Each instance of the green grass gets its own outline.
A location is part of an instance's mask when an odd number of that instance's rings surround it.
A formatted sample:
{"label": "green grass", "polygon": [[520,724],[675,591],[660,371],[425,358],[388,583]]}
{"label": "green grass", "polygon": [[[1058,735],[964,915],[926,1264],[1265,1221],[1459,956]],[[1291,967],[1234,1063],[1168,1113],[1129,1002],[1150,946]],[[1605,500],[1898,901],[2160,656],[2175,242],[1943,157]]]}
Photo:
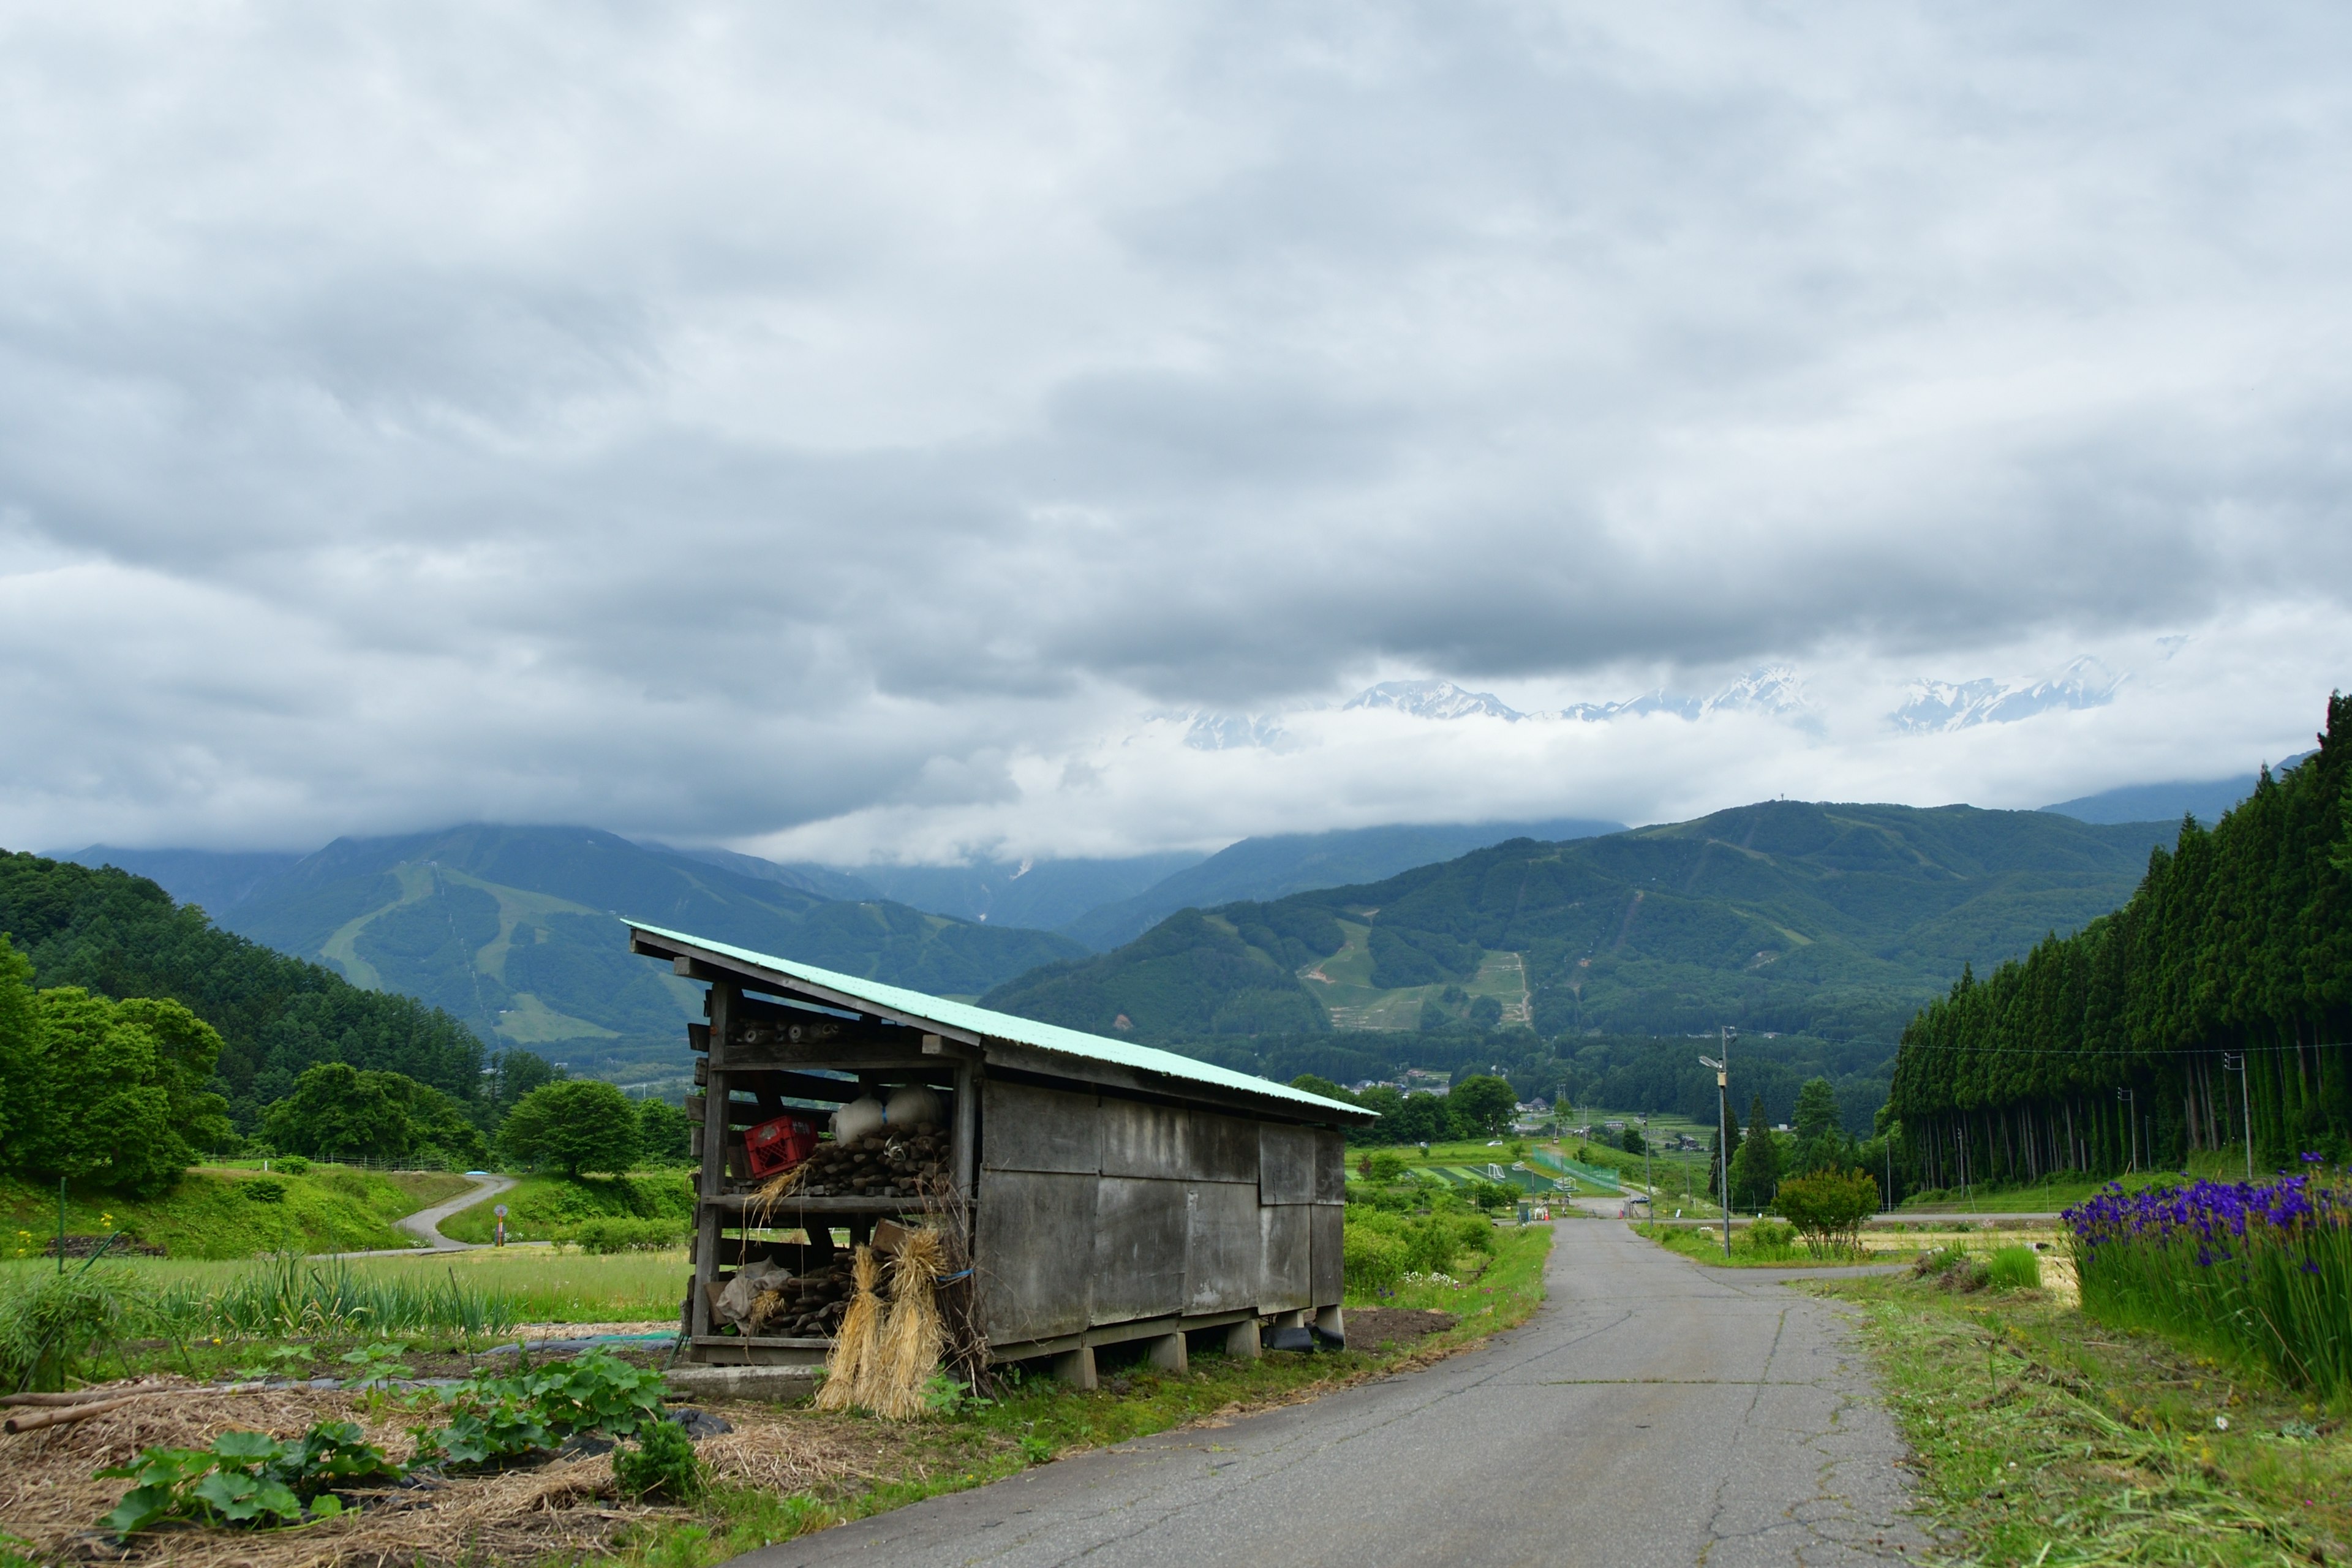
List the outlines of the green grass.
{"label": "green grass", "polygon": [[1632,1228],[1672,1251],[1712,1266],[1784,1268],[1807,1267],[1841,1268],[1869,1261],[1886,1262],[1890,1258],[1814,1258],[1801,1242],[1783,1247],[1758,1247],[1747,1229],[1735,1226],[1732,1234],[1732,1250],[1727,1260],[1720,1229],[1672,1226],[1635,1225]]}
{"label": "green grass", "polygon": [[[464,1186],[463,1179],[436,1173],[382,1174],[342,1166],[315,1165],[299,1177],[244,1168],[198,1167],[164,1193],[145,1199],[92,1191],[68,1192],[67,1229],[74,1235],[97,1235],[121,1228],[179,1258],[233,1258],[285,1249],[311,1252],[401,1247],[415,1245],[389,1223]],[[38,1254],[57,1232],[57,1189],[11,1178],[0,1179],[0,1256]],[[277,1183],[283,1201],[260,1204],[240,1194],[247,1183]]]}
{"label": "green grass", "polygon": [[1445,1332],[1384,1352],[1353,1351],[1237,1361],[1214,1353],[1195,1356],[1186,1375],[1162,1374],[1139,1360],[1102,1353],[1102,1387],[1084,1394],[1043,1377],[1013,1381],[994,1403],[898,1426],[858,1416],[809,1417],[812,1423],[839,1423],[876,1450],[856,1482],[789,1494],[741,1487],[718,1487],[689,1519],[664,1521],[640,1529],[623,1542],[618,1560],[639,1568],[697,1568],[818,1530],[1008,1477],[1035,1464],[1210,1418],[1291,1402],[1339,1389],[1437,1352],[1458,1348],[1522,1321],[1539,1305],[1550,1228],[1533,1226],[1498,1235],[1496,1259],[1482,1278],[1413,1303],[1456,1313],[1461,1321]]}
{"label": "green grass", "polygon": [[1957,1296],[1917,1281],[1880,1279],[1813,1282],[1805,1288],[1856,1304],[1863,1339],[1881,1372],[1891,1408],[1916,1456],[1919,1493],[1952,1561],[1966,1563],[2248,1565],[2340,1561],[2352,1547],[2352,1442],[2318,1405],[2147,1335],[2105,1329],[2037,1290]]}
{"label": "green grass", "polygon": [[441,1233],[454,1239],[479,1243],[490,1242],[497,1221],[494,1207],[503,1203],[508,1208],[508,1238],[511,1241],[551,1240],[560,1230],[583,1220],[601,1216],[690,1219],[693,1213],[693,1174],[682,1168],[635,1172],[625,1177],[586,1177],[577,1183],[550,1174],[524,1176],[516,1187],[468,1207],[441,1223]]}
{"label": "green grass", "polygon": [[[1999,1187],[1954,1188],[1918,1194],[1906,1199],[1896,1212],[1983,1213],[2055,1212],[2083,1203],[2114,1181],[2128,1191],[2179,1184],[2182,1176],[2179,1171],[2142,1171],[2110,1178],[2094,1178],[2068,1172],[2037,1183]],[[2242,1155],[2223,1152],[2193,1155],[2189,1166],[2190,1176],[2229,1181],[2243,1181],[2245,1173]],[[2269,1174],[2257,1167],[2258,1178]]]}

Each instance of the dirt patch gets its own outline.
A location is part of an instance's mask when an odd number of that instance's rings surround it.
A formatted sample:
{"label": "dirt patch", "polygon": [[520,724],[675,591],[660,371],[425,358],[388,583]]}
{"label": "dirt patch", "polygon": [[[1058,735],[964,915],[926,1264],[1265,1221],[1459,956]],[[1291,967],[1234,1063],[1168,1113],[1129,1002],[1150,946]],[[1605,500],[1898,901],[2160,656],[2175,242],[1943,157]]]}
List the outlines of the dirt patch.
{"label": "dirt patch", "polygon": [[1376,1352],[1387,1344],[1402,1345],[1455,1326],[1457,1316],[1436,1310],[1409,1309],[1348,1308],[1343,1315],[1349,1348]]}
{"label": "dirt patch", "polygon": [[[609,1456],[601,1453],[484,1476],[456,1476],[368,1492],[355,1512],[292,1531],[163,1530],[134,1540],[128,1561],[174,1568],[336,1568],[340,1565],[530,1562],[604,1552],[631,1525],[689,1512],[624,1501],[614,1490]],[[426,1418],[398,1402],[325,1390],[278,1389],[240,1392],[179,1384],[165,1394],[78,1424],[0,1439],[0,1531],[25,1539],[36,1562],[113,1560],[113,1541],[93,1526],[119,1500],[127,1482],[93,1479],[93,1473],[151,1447],[202,1447],[228,1429],[258,1430],[282,1438],[298,1436],[320,1420],[356,1420],[394,1461],[405,1463],[415,1449],[408,1427]],[[780,1492],[844,1493],[907,1471],[930,1436],[920,1424],[901,1432],[854,1418],[830,1418],[757,1402],[698,1402],[734,1427],[697,1444],[718,1480]]]}

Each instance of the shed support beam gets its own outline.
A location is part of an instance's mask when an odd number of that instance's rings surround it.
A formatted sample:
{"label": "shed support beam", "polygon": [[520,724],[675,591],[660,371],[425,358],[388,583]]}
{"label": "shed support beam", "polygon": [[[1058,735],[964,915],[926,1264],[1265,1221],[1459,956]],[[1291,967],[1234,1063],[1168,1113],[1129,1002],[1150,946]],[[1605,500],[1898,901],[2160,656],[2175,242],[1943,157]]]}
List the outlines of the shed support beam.
{"label": "shed support beam", "polygon": [[1262,1348],[1258,1320],[1251,1318],[1229,1326],[1225,1342],[1225,1352],[1230,1357],[1242,1360],[1256,1360],[1262,1355]]}
{"label": "shed support beam", "polygon": [[1150,1360],[1152,1366],[1160,1371],[1179,1374],[1186,1373],[1189,1365],[1185,1335],[1180,1331],[1160,1336],[1150,1342]]}
{"label": "shed support beam", "polygon": [[1271,1325],[1276,1329],[1295,1328],[1307,1327],[1307,1313],[1302,1309],[1274,1313],[1271,1318]]}
{"label": "shed support beam", "polygon": [[1336,1305],[1318,1309],[1315,1315],[1314,1328],[1320,1333],[1331,1339],[1344,1342],[1345,1334],[1342,1307]]}
{"label": "shed support beam", "polygon": [[1082,1391],[1090,1391],[1098,1387],[1095,1354],[1092,1347],[1083,1345],[1074,1351],[1055,1356],[1053,1364],[1055,1376]]}

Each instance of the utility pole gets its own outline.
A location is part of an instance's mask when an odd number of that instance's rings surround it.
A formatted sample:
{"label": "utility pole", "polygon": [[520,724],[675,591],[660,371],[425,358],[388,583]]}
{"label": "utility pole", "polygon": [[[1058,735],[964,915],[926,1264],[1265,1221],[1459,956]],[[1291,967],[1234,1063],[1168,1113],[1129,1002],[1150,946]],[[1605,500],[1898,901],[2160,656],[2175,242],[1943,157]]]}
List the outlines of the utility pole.
{"label": "utility pole", "polygon": [[1651,1210],[1651,1223],[1654,1226],[1656,1221],[1654,1194],[1652,1178],[1649,1131],[1650,1114],[1646,1110],[1643,1115],[1642,1128],[1644,1157],[1644,1189],[1649,1197],[1649,1206]]}
{"label": "utility pole", "polygon": [[2251,1184],[2254,1179],[2253,1171],[2251,1119],[2250,1080],[2247,1075],[2247,1058],[2244,1053],[2223,1053],[2221,1059],[2225,1071],[2236,1072],[2240,1076],[2242,1106],[2244,1121],[2247,1182]]}
{"label": "utility pole", "polygon": [[1737,1034],[1734,1028],[1726,1025],[1721,1031],[1722,1058],[1718,1059],[1701,1056],[1698,1060],[1716,1070],[1718,1087],[1718,1124],[1719,1194],[1722,1208],[1722,1228],[1724,1251],[1727,1258],[1730,1257],[1730,1196],[1728,1167],[1730,1156],[1730,1142],[1727,1087],[1727,1066],[1730,1039]]}

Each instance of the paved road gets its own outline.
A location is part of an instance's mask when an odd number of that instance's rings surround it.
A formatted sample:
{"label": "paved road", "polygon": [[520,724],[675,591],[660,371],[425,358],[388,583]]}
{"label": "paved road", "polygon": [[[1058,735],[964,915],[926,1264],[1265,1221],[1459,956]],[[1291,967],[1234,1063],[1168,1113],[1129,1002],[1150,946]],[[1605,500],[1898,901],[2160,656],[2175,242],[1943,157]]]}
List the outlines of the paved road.
{"label": "paved road", "polygon": [[1702,1269],[1610,1222],[1562,1222],[1549,1270],[1550,1300],[1526,1326],[1439,1365],[1214,1429],[1167,1434],[1041,1468],[984,1489],[929,1501],[737,1559],[746,1568],[857,1563],[903,1568],[1267,1564],[1292,1568],[1541,1563],[1582,1568],[1723,1567],[1890,1560],[1926,1542],[1900,1516],[1906,1497],[1901,1444],[1847,1337],[1840,1310],[1740,1270]]}
{"label": "paved road", "polygon": [[483,1245],[465,1243],[444,1236],[438,1228],[441,1221],[516,1186],[517,1179],[509,1176],[488,1174],[468,1177],[475,1184],[471,1190],[454,1198],[394,1221],[395,1227],[415,1237],[436,1250],[461,1250]]}

